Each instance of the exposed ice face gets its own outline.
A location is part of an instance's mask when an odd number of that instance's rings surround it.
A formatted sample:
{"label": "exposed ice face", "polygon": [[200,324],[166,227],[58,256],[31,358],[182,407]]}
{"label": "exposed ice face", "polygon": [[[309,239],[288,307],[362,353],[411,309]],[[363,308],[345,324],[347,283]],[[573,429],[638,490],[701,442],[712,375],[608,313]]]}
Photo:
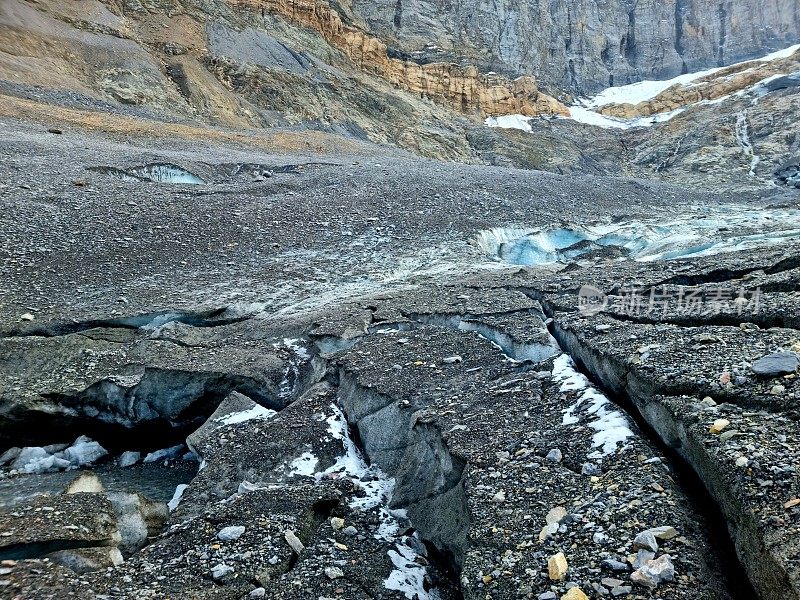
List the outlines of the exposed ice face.
{"label": "exposed ice face", "polygon": [[491,258],[509,263],[529,266],[560,262],[568,262],[591,253],[606,253],[610,251],[641,261],[650,261],[697,257],[779,244],[791,239],[800,239],[800,210],[773,210],[737,205],[729,205],[709,209],[705,208],[678,218],[595,224],[584,226],[560,227],[549,229],[497,228],[480,232],[474,242]]}
{"label": "exposed ice face", "polygon": [[124,181],[138,182],[145,181],[172,184],[186,184],[197,185],[206,183],[203,179],[187,170],[174,164],[163,163],[165,164],[153,164],[125,169],[120,169],[113,167],[92,167],[91,170],[103,173]]}

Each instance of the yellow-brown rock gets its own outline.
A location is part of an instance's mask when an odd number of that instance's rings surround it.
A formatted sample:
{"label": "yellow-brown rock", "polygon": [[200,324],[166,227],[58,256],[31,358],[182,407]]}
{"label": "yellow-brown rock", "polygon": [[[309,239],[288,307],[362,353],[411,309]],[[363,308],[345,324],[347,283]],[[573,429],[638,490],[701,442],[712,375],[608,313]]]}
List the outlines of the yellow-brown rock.
{"label": "yellow-brown rock", "polygon": [[562,551],[548,558],[548,575],[551,580],[556,581],[563,581],[566,577],[568,570],[568,564],[565,556]]}
{"label": "yellow-brown rock", "polygon": [[233,4],[266,10],[280,15],[288,20],[314,30],[323,36],[327,42],[344,53],[354,64],[364,71],[381,77],[401,89],[421,95],[465,114],[476,114],[482,117],[510,114],[520,114],[528,116],[547,115],[569,115],[568,109],[556,99],[540,92],[533,77],[525,76],[512,81],[497,74],[481,74],[476,67],[445,63],[420,64],[387,56],[387,44],[355,27],[345,24],[338,13],[322,0],[228,0]]}

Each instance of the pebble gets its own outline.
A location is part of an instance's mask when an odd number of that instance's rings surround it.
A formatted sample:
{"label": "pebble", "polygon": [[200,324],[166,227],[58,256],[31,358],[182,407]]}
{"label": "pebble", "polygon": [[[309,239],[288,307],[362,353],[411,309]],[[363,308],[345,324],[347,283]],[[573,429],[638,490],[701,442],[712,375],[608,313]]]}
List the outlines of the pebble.
{"label": "pebble", "polygon": [[651,551],[644,549],[640,549],[637,553],[633,561],[633,565],[634,569],[638,569],[645,565],[650,560],[654,559],[655,553]]}
{"label": "pebble", "polygon": [[632,586],[618,586],[611,589],[612,596],[616,597],[628,595],[632,593]]}
{"label": "pebble", "polygon": [[560,463],[563,458],[562,452],[557,448],[550,450],[546,456],[546,459],[552,462],[556,463]]}
{"label": "pebble", "polygon": [[653,589],[657,587],[661,582],[674,580],[674,567],[670,556],[665,554],[657,559],[651,560],[631,574],[631,581],[641,586]]}
{"label": "pebble", "polygon": [[253,598],[261,598],[265,597],[266,593],[265,587],[264,589],[262,586],[251,591],[248,595],[248,597]]}
{"label": "pebble", "polygon": [[726,428],[727,428],[730,423],[730,421],[726,419],[716,419],[713,423],[709,429],[709,432],[713,434],[718,434],[722,432]]}
{"label": "pebble", "polygon": [[629,568],[628,564],[614,559],[606,558],[601,561],[602,566],[616,572],[628,572]]}
{"label": "pebble", "polygon": [[565,594],[561,596],[561,600],[589,600],[585,593],[581,589],[577,587],[573,587],[568,590]]}
{"label": "pebble", "polygon": [[224,564],[218,564],[211,569],[211,575],[214,580],[220,580],[234,572],[234,568],[228,565]]}
{"label": "pebble", "polygon": [[658,551],[658,544],[654,534],[649,530],[637,534],[634,540],[633,545],[634,549],[642,549],[650,551],[654,553]]}
{"label": "pebble", "polygon": [[339,530],[343,529],[345,525],[345,520],[339,517],[333,517],[330,519],[330,523],[333,529],[338,531]]}
{"label": "pebble", "polygon": [[348,536],[352,537],[356,535],[357,535],[358,531],[353,525],[345,527],[342,531],[342,533]]}
{"label": "pebble", "polygon": [[568,564],[565,556],[563,552],[559,552],[548,559],[548,575],[551,580],[556,581],[562,581],[565,579],[568,569]]}
{"label": "pebble", "polygon": [[284,534],[285,539],[288,544],[294,552],[299,555],[303,552],[304,546],[294,532],[290,530],[286,530]]}
{"label": "pebble", "polygon": [[343,572],[340,568],[336,567],[328,567],[323,571],[327,577],[332,580],[340,578],[344,576]]}
{"label": "pebble", "polygon": [[564,519],[568,514],[565,508],[560,506],[557,506],[548,512],[545,518],[547,525],[558,523]]}
{"label": "pebble", "polygon": [[757,375],[764,377],[773,377],[792,373],[796,372],[800,364],[800,360],[795,352],[777,352],[765,356],[753,362],[752,369]]}
{"label": "pebble", "polygon": [[660,526],[646,530],[653,534],[656,539],[665,540],[670,540],[678,536],[678,531],[674,527],[670,526]]}
{"label": "pebble", "polygon": [[239,539],[243,535],[245,531],[245,526],[229,526],[220,530],[217,535],[217,538],[222,541],[231,541]]}
{"label": "pebble", "polygon": [[556,600],[557,597],[555,593],[551,591],[547,591],[542,593],[536,598],[539,600]]}
{"label": "pebble", "polygon": [[773,395],[781,395],[786,392],[784,391],[786,390],[785,386],[784,386],[780,384],[777,384],[771,388],[770,393]]}
{"label": "pebble", "polygon": [[738,467],[742,468],[748,466],[749,462],[748,458],[742,456],[736,459],[735,464]]}
{"label": "pebble", "polygon": [[463,358],[459,355],[455,355],[455,356],[448,357],[443,359],[443,363],[446,364],[455,364],[463,362]]}
{"label": "pebble", "polygon": [[33,321],[35,317],[30,313],[23,313],[25,314],[21,315],[20,320],[25,321]]}

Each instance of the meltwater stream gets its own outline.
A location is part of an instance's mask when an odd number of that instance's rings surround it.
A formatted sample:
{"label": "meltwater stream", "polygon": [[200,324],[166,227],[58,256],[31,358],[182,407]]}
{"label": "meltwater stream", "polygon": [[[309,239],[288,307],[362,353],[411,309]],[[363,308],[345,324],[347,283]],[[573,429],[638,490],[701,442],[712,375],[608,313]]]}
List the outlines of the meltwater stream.
{"label": "meltwater stream", "polygon": [[526,266],[570,261],[581,257],[604,256],[620,256],[642,261],[652,261],[705,256],[720,253],[776,245],[789,240],[800,239],[800,210],[758,208],[735,205],[715,208],[711,211],[699,208],[680,217],[560,226],[540,229],[513,227],[494,228],[480,232],[474,241],[493,260]]}

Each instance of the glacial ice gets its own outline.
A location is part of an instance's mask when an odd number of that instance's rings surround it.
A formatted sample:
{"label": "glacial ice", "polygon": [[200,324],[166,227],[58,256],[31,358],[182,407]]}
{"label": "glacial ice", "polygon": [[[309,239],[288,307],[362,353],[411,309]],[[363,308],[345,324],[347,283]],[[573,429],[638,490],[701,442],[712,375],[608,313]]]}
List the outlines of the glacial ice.
{"label": "glacial ice", "polygon": [[62,450],[53,452],[49,451],[62,446],[38,447],[24,447],[11,464],[11,468],[22,473],[33,474],[40,474],[84,466],[92,464],[109,453],[98,443],[85,436],[79,436],[72,445]]}
{"label": "glacial ice", "polygon": [[502,227],[478,232],[474,243],[491,258],[504,262],[528,266],[570,261],[595,252],[603,252],[616,247],[625,256],[640,261],[652,261],[704,256],[753,248],[771,246],[800,237],[800,211],[794,209],[774,210],[738,205],[728,205],[710,209],[700,208],[684,216],[617,223],[598,223],[568,227],[540,228]]}

